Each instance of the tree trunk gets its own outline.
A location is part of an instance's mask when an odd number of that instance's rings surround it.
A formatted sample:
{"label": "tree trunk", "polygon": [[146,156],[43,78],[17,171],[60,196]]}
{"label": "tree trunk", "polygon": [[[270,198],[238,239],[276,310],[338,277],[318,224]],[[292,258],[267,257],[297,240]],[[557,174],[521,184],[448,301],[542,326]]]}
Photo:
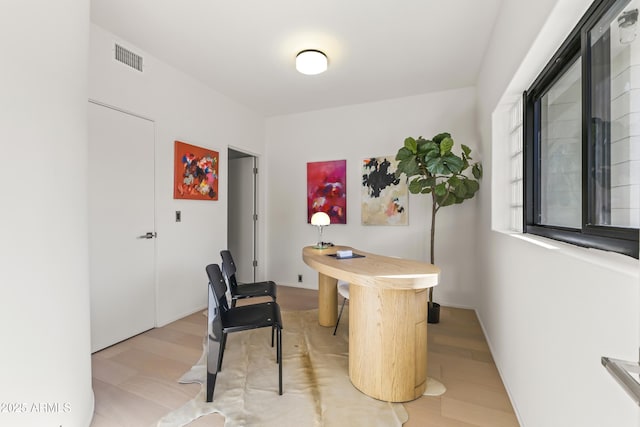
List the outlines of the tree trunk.
{"label": "tree trunk", "polygon": [[[434,265],[435,256],[434,252],[435,244],[435,222],[437,210],[436,199],[435,191],[432,191],[432,212],[431,219],[430,242],[430,263]],[[432,308],[433,304],[433,287],[429,287],[429,308]]]}

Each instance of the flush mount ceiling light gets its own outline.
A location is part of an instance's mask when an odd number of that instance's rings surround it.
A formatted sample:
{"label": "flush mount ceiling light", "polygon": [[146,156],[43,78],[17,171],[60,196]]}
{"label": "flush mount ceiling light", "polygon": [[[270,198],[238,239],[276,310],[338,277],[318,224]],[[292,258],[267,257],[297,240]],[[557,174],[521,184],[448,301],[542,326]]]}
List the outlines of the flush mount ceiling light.
{"label": "flush mount ceiling light", "polygon": [[296,68],[301,74],[312,75],[319,74],[327,70],[327,63],[328,63],[326,55],[322,51],[309,49],[310,50],[304,50],[298,53],[296,57]]}

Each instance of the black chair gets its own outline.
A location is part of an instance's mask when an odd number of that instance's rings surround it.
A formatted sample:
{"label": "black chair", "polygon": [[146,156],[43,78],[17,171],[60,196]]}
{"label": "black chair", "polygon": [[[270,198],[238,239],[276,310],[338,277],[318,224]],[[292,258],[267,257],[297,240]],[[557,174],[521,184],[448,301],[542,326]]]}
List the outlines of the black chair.
{"label": "black chair", "polygon": [[246,298],[267,296],[265,297],[271,297],[274,302],[276,301],[276,284],[272,281],[268,281],[244,283],[238,283],[235,274],[237,270],[232,256],[230,250],[222,250],[220,254],[222,258],[222,270],[229,286],[231,297],[231,306],[235,308],[237,300]]}
{"label": "black chair", "polygon": [[271,327],[271,346],[274,347],[274,332],[276,336],[277,349],[276,354],[276,361],[279,366],[279,395],[283,394],[282,379],[282,352],[281,337],[282,323],[280,309],[276,302],[268,302],[229,308],[226,296],[227,286],[218,264],[210,264],[205,268],[209,279],[208,328],[207,377],[207,385],[206,402],[212,402],[217,374],[221,370],[226,341],[228,333],[237,332],[266,327]]}

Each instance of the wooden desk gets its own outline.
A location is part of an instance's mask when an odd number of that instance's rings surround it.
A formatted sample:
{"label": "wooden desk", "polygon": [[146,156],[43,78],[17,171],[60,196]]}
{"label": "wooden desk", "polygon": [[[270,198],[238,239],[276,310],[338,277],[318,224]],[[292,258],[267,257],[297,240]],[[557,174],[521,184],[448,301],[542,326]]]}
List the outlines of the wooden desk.
{"label": "wooden desk", "polygon": [[[425,392],[427,379],[427,289],[438,284],[440,269],[434,265],[410,260],[377,255],[344,246],[337,246],[326,249],[303,248],[303,261],[319,273],[319,324],[334,327],[337,319],[337,279],[350,282],[349,317],[349,376],[355,387],[367,395],[383,401],[402,402],[416,399]],[[334,254],[338,250],[351,250],[365,258],[338,259],[327,255]]]}

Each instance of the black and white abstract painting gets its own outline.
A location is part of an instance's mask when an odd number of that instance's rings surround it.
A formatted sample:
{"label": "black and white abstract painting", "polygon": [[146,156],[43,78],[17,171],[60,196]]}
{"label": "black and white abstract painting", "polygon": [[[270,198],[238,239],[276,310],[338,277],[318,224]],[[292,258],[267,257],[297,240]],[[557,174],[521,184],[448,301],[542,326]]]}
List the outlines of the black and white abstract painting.
{"label": "black and white abstract painting", "polygon": [[394,155],[364,159],[362,170],[362,200],[361,213],[363,225],[408,225],[408,188],[405,178],[396,178],[395,173],[398,164]]}

